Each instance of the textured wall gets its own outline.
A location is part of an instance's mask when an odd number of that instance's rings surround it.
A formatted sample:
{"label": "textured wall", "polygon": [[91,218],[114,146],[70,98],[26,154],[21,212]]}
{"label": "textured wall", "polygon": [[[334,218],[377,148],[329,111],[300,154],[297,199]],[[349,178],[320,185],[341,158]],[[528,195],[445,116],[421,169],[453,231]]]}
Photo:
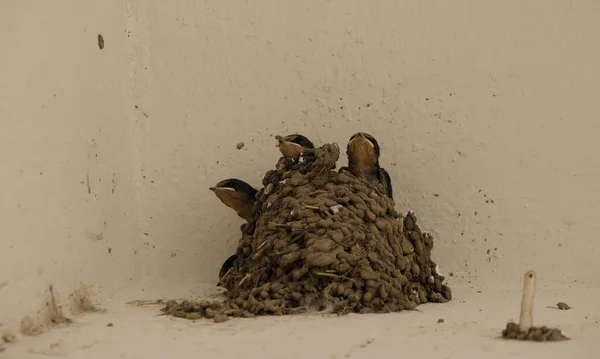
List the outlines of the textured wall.
{"label": "textured wall", "polygon": [[[437,239],[434,257],[443,271],[455,273],[451,283],[466,283],[485,288],[519,280],[525,269],[535,268],[545,284],[577,282],[596,283],[600,265],[597,259],[600,162],[597,137],[600,132],[596,111],[600,38],[597,17],[600,5],[593,0],[577,2],[551,1],[498,3],[469,1],[266,1],[90,2],[66,1],[47,4],[12,0],[3,4],[0,19],[1,38],[0,148],[2,156],[0,275],[0,318],[18,319],[38,308],[45,288],[53,282],[65,297],[81,281],[99,286],[103,296],[122,291],[169,294],[198,284],[213,285],[221,262],[234,250],[241,221],[207,189],[225,177],[239,177],[258,187],[263,173],[279,158],[273,135],[300,131],[318,144],[332,140],[343,146],[354,131],[366,131],[377,137],[382,147],[382,163],[392,175],[398,209],[416,211],[423,228],[433,232]],[[107,46],[97,49],[96,34],[103,33]]]}
{"label": "textured wall", "polygon": [[[139,209],[135,188],[139,158],[137,154],[138,135],[134,128],[133,106],[128,99],[131,87],[128,68],[126,40],[122,15],[124,10],[120,1],[100,1],[83,3],[75,0],[50,2],[6,0],[0,6],[0,41],[2,45],[0,60],[0,161],[2,168],[0,192],[0,321],[0,331],[9,326],[18,325],[25,314],[42,323],[49,318],[45,303],[49,301],[48,289],[51,284],[57,300],[67,309],[70,304],[69,295],[74,293],[105,302],[108,297],[138,280],[142,263],[134,255],[141,242],[137,213]],[[106,40],[104,49],[100,50],[97,44],[97,34],[102,33]]]}

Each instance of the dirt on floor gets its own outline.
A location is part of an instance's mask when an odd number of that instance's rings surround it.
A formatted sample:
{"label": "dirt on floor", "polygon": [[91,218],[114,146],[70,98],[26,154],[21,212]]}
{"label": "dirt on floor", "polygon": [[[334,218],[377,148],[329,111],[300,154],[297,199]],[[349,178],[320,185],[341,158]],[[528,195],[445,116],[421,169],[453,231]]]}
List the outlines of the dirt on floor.
{"label": "dirt on floor", "polygon": [[561,330],[544,326],[540,327],[532,327],[527,330],[521,330],[519,324],[510,321],[502,332],[502,338],[527,341],[539,341],[543,342],[548,341],[558,341],[569,340],[569,338],[562,334]]}

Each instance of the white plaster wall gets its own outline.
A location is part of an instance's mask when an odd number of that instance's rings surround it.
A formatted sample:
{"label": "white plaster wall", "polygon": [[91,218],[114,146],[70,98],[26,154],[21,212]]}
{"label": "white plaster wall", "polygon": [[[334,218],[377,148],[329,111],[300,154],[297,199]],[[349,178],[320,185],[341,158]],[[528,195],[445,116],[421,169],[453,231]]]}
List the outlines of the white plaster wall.
{"label": "white plaster wall", "polygon": [[[0,322],[16,322],[39,308],[45,288],[51,283],[65,297],[82,282],[96,287],[100,302],[106,302],[115,294],[130,296],[187,293],[193,288],[213,286],[222,261],[236,248],[240,220],[207,189],[225,177],[239,177],[259,187],[262,175],[279,158],[273,135],[299,131],[317,142],[334,141],[343,146],[352,133],[363,130],[377,137],[382,147],[382,163],[392,175],[398,209],[416,211],[423,228],[436,234],[434,257],[453,284],[468,284],[481,289],[514,286],[526,269],[535,268],[545,287],[576,282],[598,286],[598,212],[600,208],[597,104],[600,55],[600,4],[592,0],[575,2],[557,1],[510,2],[468,1],[254,1],[68,1],[46,2],[7,0],[0,5],[1,147],[2,159],[0,277]],[[107,45],[100,51],[95,40],[101,32]]]}
{"label": "white plaster wall", "polygon": [[[0,192],[0,287],[0,330],[17,326],[26,315],[43,322],[47,317],[45,309],[50,284],[59,301],[67,311],[71,292],[86,292],[93,301],[106,302],[112,295],[126,289],[143,275],[144,263],[136,259],[135,252],[141,250],[142,237],[138,229],[139,201],[139,133],[136,128],[131,95],[132,87],[124,11],[121,1],[38,1],[4,0],[0,5],[0,114],[0,161],[2,168]],[[104,50],[98,50],[97,34],[102,33],[107,42]]]}

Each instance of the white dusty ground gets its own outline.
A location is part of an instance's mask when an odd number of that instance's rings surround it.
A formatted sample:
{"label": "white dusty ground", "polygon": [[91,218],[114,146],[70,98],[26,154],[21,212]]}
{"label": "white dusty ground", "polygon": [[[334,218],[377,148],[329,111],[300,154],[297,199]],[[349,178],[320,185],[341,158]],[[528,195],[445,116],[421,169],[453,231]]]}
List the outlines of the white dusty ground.
{"label": "white dusty ground", "polygon": [[[390,355],[395,347],[429,358],[495,358],[530,352],[530,357],[587,358],[600,351],[599,313],[600,151],[598,111],[600,4],[597,0],[474,1],[346,0],[265,1],[179,0],[1,0],[0,11],[0,333],[17,335],[0,356],[17,359],[62,354],[76,358],[188,357],[210,352],[212,357],[247,356],[270,358]],[[154,310],[124,307],[125,300],[194,295],[214,286],[220,265],[235,250],[241,221],[207,189],[226,177],[238,177],[256,186],[279,157],[273,136],[301,132],[318,145],[333,141],[343,147],[356,131],[370,132],[382,146],[381,163],[391,175],[398,210],[416,212],[421,228],[435,235],[434,259],[449,277],[456,298],[451,304],[422,306],[422,312],[377,316],[267,318],[231,321],[220,325],[153,316]],[[523,274],[531,268],[538,272],[536,319],[560,327],[574,339],[567,343],[541,344],[505,343],[494,339],[509,318],[517,319]],[[77,322],[65,330],[47,327],[50,286],[58,306]],[[82,316],[81,298],[109,309],[107,313]],[[574,306],[565,313],[547,308],[562,300]]]}
{"label": "white dusty ground", "polygon": [[[337,316],[316,314],[312,315],[237,319],[217,324],[207,320],[193,321],[158,315],[160,306],[127,307],[116,304],[107,314],[93,314],[78,319],[67,328],[55,330],[41,337],[28,339],[9,353],[11,358],[24,358],[61,357],[74,359],[97,358],[178,358],[190,356],[216,358],[362,358],[385,357],[486,359],[503,358],[597,358],[600,351],[600,308],[596,300],[600,294],[600,287],[574,286],[567,289],[539,289],[534,319],[535,325],[558,326],[571,340],[566,342],[544,343],[507,341],[497,338],[507,320],[518,319],[520,291],[502,292],[485,291],[481,293],[458,287],[456,300],[447,304],[429,304],[419,307],[420,311],[380,315],[355,315]],[[547,308],[560,301],[565,301],[573,307],[569,311]]]}

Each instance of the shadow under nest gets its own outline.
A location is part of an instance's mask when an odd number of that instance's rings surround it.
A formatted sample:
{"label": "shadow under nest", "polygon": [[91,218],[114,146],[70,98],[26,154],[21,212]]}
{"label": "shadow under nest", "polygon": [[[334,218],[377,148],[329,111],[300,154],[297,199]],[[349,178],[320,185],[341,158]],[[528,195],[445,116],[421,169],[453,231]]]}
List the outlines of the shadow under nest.
{"label": "shadow under nest", "polygon": [[274,170],[268,171],[264,176],[262,189],[257,192],[252,219],[243,227],[234,265],[220,281],[226,290],[226,301],[170,302],[161,310],[166,314],[192,319],[211,318],[220,323],[230,317],[252,317],[256,315],[282,315],[321,310],[337,313],[382,313],[416,309],[417,305],[429,302],[443,303],[451,300],[452,294],[431,258],[434,237],[418,228],[416,217],[410,212],[404,217],[395,210],[393,200],[386,196],[382,186],[357,177],[346,171],[334,171],[341,152],[336,144],[327,144],[305,152],[300,163],[281,157]]}

